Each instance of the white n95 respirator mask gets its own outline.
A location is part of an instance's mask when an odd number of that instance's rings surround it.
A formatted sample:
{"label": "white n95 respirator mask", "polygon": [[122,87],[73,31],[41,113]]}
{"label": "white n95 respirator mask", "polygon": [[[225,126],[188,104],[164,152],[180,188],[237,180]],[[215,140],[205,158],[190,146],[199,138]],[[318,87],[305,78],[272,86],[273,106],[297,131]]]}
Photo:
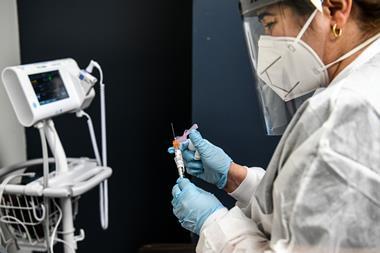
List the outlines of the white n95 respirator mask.
{"label": "white n95 respirator mask", "polygon": [[281,37],[261,36],[259,43],[258,61],[257,70],[258,77],[271,87],[280,98],[286,102],[310,93],[320,87],[326,86],[329,82],[328,73],[320,59],[308,45],[302,41],[295,41],[295,39]]}

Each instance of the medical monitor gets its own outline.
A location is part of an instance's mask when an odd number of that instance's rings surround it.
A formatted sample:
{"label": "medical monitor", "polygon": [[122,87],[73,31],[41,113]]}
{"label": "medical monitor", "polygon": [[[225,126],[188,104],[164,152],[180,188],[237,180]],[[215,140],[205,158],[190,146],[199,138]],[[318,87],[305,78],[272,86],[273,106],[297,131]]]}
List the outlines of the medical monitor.
{"label": "medical monitor", "polygon": [[19,121],[23,126],[29,127],[42,120],[50,118],[64,113],[77,111],[89,105],[95,94],[93,89],[85,91],[79,78],[80,74],[80,70],[76,62],[72,59],[63,59],[54,61],[9,67],[3,70],[2,77],[4,86]]}

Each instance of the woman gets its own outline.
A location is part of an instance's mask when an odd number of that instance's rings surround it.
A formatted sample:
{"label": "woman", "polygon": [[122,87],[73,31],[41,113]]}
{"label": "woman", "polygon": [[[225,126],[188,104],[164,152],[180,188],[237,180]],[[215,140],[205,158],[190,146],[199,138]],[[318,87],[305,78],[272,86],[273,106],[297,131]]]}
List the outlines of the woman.
{"label": "woman", "polygon": [[[186,179],[179,179],[173,189],[173,210],[183,227],[200,235],[196,252],[380,252],[380,47],[380,0],[326,0],[322,3],[318,0],[241,0],[241,6],[252,62],[257,74],[261,97],[267,121],[268,132],[278,131],[286,120],[276,121],[276,116],[289,115],[301,104],[289,123],[266,171],[260,168],[248,168],[237,164],[219,148],[202,138],[199,132],[191,131],[190,138],[202,158],[200,162],[196,160],[193,153],[184,145],[182,149],[188,172],[229,192],[237,201],[237,206],[228,211],[213,195],[198,188]],[[256,36],[261,29],[263,36]]]}

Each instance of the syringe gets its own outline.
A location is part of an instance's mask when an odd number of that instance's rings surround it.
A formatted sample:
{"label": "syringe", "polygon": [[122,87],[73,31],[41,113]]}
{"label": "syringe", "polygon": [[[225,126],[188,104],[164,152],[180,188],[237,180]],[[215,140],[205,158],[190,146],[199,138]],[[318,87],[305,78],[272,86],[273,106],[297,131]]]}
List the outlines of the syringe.
{"label": "syringe", "polygon": [[175,161],[178,172],[180,178],[184,178],[185,169],[184,162],[181,150],[180,151],[181,142],[176,138],[173,124],[172,122],[171,125],[174,139],[173,142],[173,147],[175,151],[175,155],[174,160]]}
{"label": "syringe", "polygon": [[185,169],[184,162],[180,148],[181,143],[177,140],[174,140],[173,142],[173,146],[175,151],[175,155],[174,160],[176,164],[179,176],[179,177],[184,178]]}
{"label": "syringe", "polygon": [[191,130],[195,130],[198,129],[198,125],[194,124],[190,129],[184,131],[183,135],[181,136],[176,136],[175,133],[173,123],[171,123],[172,130],[174,139],[173,142],[173,146],[175,155],[174,159],[177,167],[179,176],[182,178],[184,177],[185,169],[185,167],[181,149],[180,148],[183,143],[187,143],[188,144],[187,148],[191,151],[194,151],[194,160],[201,160],[200,154],[199,153],[194,146],[190,139],[188,139],[188,135],[189,135]]}

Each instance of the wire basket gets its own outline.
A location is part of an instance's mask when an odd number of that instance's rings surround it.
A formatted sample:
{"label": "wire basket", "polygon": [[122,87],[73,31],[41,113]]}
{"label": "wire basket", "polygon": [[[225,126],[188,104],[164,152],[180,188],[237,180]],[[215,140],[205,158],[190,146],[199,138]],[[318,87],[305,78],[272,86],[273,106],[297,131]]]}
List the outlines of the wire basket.
{"label": "wire basket", "polygon": [[[54,169],[45,177],[41,172],[40,166],[43,160],[41,159],[31,160],[0,169],[0,244],[7,248],[15,246],[17,250],[19,249],[36,251],[53,252],[54,244],[58,242],[63,243],[65,252],[75,252],[77,247],[77,242],[82,241],[85,236],[83,228],[79,230],[79,234],[75,235],[74,220],[78,213],[78,206],[80,197],[98,185],[106,179],[112,174],[112,169],[105,167],[99,167],[95,161],[87,158],[68,158],[68,170],[64,172],[58,173]],[[54,159],[48,159],[48,163],[55,163]],[[45,184],[44,179],[48,179]]]}
{"label": "wire basket", "polygon": [[[32,247],[36,250],[43,251],[47,250],[46,234],[51,235],[59,222],[59,218],[62,214],[58,204],[58,199],[21,195],[3,194],[0,204],[0,212],[1,238],[4,244],[8,246],[12,244],[15,244],[17,248],[26,248],[30,249]],[[79,201],[74,201],[76,207],[78,202]]]}

